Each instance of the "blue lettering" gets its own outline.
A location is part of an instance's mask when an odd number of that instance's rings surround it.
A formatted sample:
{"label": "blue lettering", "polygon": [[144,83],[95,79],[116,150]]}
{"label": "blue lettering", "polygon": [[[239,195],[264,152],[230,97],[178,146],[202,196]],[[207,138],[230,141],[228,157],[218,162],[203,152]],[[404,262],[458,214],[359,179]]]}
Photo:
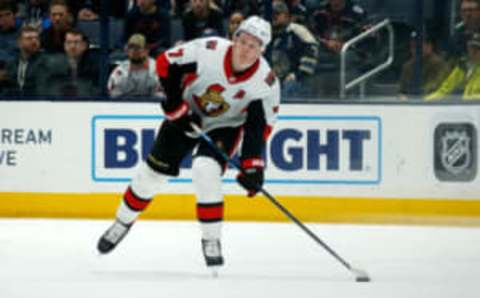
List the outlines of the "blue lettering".
{"label": "blue lettering", "polygon": [[361,171],[363,168],[363,140],[370,140],[370,131],[364,130],[344,130],[343,133],[342,138],[349,141],[350,147],[350,154],[349,158],[350,164],[350,170],[355,171]]}
{"label": "blue lettering", "polygon": [[[138,154],[134,147],[137,142],[137,137],[135,131],[128,129],[106,129],[105,132],[105,156],[104,154],[105,166],[107,168],[126,168],[133,167],[137,163],[138,159]],[[120,142],[121,139],[124,142]]]}
{"label": "blue lettering", "polygon": [[[364,166],[365,143],[371,139],[371,132],[367,130],[344,130],[332,129],[328,130],[312,129],[304,131],[296,129],[282,129],[273,135],[270,143],[267,149],[270,155],[270,160],[277,169],[284,171],[296,171],[304,169],[311,171],[325,170],[330,171],[339,171],[340,163],[349,162],[349,171],[362,171]],[[139,162],[146,159],[155,141],[155,129],[144,129],[140,131],[124,128],[114,128],[104,130],[104,141],[105,147],[104,158],[105,168],[132,168]],[[191,168],[192,156],[188,153],[180,164],[181,168]],[[44,134],[43,140],[51,139],[51,134]],[[0,155],[0,164],[4,160],[8,157]],[[349,156],[341,156],[341,152],[348,152]],[[233,158],[238,161],[238,155]],[[323,141],[320,140],[323,135]],[[349,146],[344,148],[340,146]]]}
{"label": "blue lettering", "polygon": [[298,130],[290,129],[285,129],[275,134],[272,139],[270,148],[271,152],[271,158],[273,163],[279,168],[283,170],[290,171],[300,170],[303,166],[303,150],[301,146],[289,147],[287,151],[289,156],[284,156],[284,147],[287,140],[293,140],[298,141],[302,138],[302,134]]}
{"label": "blue lettering", "polygon": [[308,170],[312,170],[321,169],[320,160],[320,156],[324,154],[326,155],[327,165],[326,170],[339,170],[339,131],[327,130],[327,143],[322,145],[320,142],[320,132],[317,130],[307,130],[307,151],[308,159],[307,166]]}

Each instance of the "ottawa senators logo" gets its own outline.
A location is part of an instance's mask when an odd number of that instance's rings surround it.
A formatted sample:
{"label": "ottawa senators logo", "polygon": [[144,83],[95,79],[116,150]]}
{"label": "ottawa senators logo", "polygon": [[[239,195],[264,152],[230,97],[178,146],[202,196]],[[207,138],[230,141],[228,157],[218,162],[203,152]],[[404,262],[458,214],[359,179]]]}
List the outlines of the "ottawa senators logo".
{"label": "ottawa senators logo", "polygon": [[208,87],[205,93],[199,97],[195,95],[192,95],[197,105],[202,111],[206,115],[211,117],[215,117],[221,115],[227,111],[231,106],[227,103],[221,93],[226,89],[219,84],[215,84]]}

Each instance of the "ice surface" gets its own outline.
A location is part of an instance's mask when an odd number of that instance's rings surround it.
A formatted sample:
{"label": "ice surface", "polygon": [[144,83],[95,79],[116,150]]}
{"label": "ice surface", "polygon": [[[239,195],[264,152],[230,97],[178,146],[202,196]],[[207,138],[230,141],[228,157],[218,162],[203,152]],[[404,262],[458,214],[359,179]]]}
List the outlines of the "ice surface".
{"label": "ice surface", "polygon": [[225,223],[223,245],[226,266],[221,270],[218,278],[213,278],[203,263],[200,247],[200,235],[197,223],[181,221],[138,221],[121,244],[110,255],[100,256],[96,251],[96,241],[112,221],[76,220],[36,220],[2,219],[0,223],[0,298],[44,298],[168,297],[242,298],[265,297],[327,297],[331,298],[356,297],[406,298],[415,297],[449,298],[480,297],[480,228],[342,225],[307,224],[317,235],[353,266],[366,270],[372,279],[372,283],[356,283],[352,274],[296,226],[290,223]]}

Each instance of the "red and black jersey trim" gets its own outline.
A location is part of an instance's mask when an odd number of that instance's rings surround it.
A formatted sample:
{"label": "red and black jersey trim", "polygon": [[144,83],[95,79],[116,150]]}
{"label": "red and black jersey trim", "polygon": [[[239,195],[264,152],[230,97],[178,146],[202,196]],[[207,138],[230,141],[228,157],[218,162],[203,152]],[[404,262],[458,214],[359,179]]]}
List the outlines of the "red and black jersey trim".
{"label": "red and black jersey trim", "polygon": [[157,72],[167,98],[167,100],[162,102],[162,107],[167,114],[180,108],[183,102],[184,76],[187,74],[195,74],[197,70],[197,63],[188,63],[184,64],[170,63],[165,52],[157,58]]}
{"label": "red and black jersey trim", "polygon": [[197,206],[197,217],[200,222],[206,222],[210,223],[215,222],[219,222],[223,220],[224,212],[224,204],[223,202],[219,202],[217,203],[198,203]]}
{"label": "red and black jersey trim", "polygon": [[132,210],[138,212],[145,210],[151,202],[151,198],[149,199],[140,198],[139,196],[135,194],[131,188],[129,186],[125,193],[123,198],[126,205]]}

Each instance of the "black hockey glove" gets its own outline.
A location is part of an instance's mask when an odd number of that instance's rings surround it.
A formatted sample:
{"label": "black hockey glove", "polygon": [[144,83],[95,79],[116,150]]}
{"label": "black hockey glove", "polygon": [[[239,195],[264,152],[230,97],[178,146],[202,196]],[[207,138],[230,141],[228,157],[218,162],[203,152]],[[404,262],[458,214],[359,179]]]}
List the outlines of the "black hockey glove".
{"label": "black hockey glove", "polygon": [[258,158],[248,159],[243,161],[241,166],[242,170],[237,176],[237,180],[240,185],[247,190],[247,197],[254,197],[258,191],[262,188],[264,180],[264,163],[262,159]]}
{"label": "black hockey glove", "polygon": [[177,119],[172,121],[172,124],[176,126],[179,130],[181,130],[186,134],[191,137],[195,137],[195,134],[193,129],[191,125],[192,123],[198,126],[199,127],[201,127],[201,117],[191,111],[190,110],[187,114]]}
{"label": "black hockey glove", "polygon": [[183,102],[178,108],[173,111],[165,113],[167,118],[173,125],[186,134],[191,137],[194,137],[194,133],[193,129],[191,125],[192,123],[200,127],[201,127],[201,117],[191,111],[189,107],[187,102]]}

